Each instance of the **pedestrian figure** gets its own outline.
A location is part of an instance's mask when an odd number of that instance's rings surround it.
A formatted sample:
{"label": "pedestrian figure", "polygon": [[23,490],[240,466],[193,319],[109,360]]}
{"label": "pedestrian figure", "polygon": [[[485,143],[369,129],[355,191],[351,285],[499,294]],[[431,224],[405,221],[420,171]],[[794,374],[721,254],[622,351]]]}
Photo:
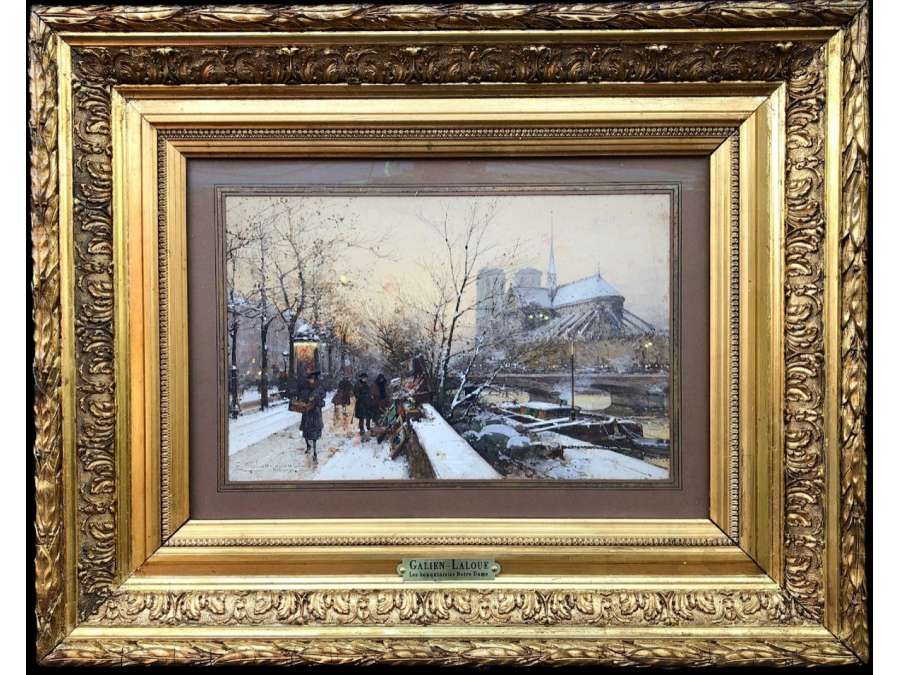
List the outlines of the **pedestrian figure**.
{"label": "pedestrian figure", "polygon": [[334,418],[335,426],[339,426],[346,430],[349,424],[350,418],[350,413],[349,406],[352,400],[353,394],[353,384],[345,374],[338,384],[337,389],[332,399],[334,406]]}
{"label": "pedestrian figure", "polygon": [[300,426],[303,436],[306,442],[306,451],[308,455],[311,450],[313,462],[317,463],[317,440],[322,436],[323,424],[322,410],[325,400],[325,392],[319,381],[320,371],[312,371],[307,374],[305,386],[297,393],[302,405],[302,416]]}
{"label": "pedestrian figure", "polygon": [[367,373],[364,372],[359,374],[357,383],[354,388],[354,394],[356,399],[354,411],[354,415],[358,420],[360,436],[365,438],[365,433],[371,429],[372,405],[372,396],[367,377]]}
{"label": "pedestrian figure", "polygon": [[372,390],[374,402],[373,409],[373,418],[380,419],[388,407],[390,400],[390,393],[388,389],[388,381],[383,373],[379,373],[375,380],[374,386]]}

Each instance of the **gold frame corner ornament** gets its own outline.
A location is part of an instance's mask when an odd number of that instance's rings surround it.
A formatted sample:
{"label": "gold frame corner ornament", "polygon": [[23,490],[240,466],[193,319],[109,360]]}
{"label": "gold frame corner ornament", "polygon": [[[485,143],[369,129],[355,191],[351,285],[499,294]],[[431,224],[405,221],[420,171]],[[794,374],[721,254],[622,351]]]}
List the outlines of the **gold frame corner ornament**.
{"label": "gold frame corner ornament", "polygon": [[[595,5],[370,5],[325,7],[38,7],[30,15],[29,57],[35,414],[35,578],[38,657],[47,664],[410,662],[450,664],[604,663],[617,665],[830,664],[869,660],[865,547],[869,116],[868,5],[862,0],[806,0],[758,3],[687,1]],[[475,153],[692,154],[711,158],[711,517],[685,521],[609,520],[191,521],[186,466],[187,419],[185,369],[187,335],[178,329],[183,303],[184,161],[191,156],[387,153]],[[400,558],[496,559],[504,571],[494,580],[400,581],[395,570]]]}

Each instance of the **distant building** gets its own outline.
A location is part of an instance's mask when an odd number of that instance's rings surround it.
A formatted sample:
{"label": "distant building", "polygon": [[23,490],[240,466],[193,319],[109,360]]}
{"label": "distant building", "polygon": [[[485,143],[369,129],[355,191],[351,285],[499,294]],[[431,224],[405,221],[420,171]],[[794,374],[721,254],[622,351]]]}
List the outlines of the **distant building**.
{"label": "distant building", "polygon": [[477,275],[476,284],[477,303],[476,308],[476,333],[481,334],[492,332],[500,327],[498,323],[503,315],[504,293],[506,283],[504,270],[496,268],[482,268]]}
{"label": "distant building", "polygon": [[507,288],[503,271],[496,268],[483,268],[478,274],[477,285],[476,332],[482,334],[505,330],[524,331],[528,337],[566,340],[591,341],[657,332],[656,327],[626,309],[624,296],[598,273],[559,286],[558,281],[552,233],[545,285],[541,284],[542,272],[531,267],[518,270]]}

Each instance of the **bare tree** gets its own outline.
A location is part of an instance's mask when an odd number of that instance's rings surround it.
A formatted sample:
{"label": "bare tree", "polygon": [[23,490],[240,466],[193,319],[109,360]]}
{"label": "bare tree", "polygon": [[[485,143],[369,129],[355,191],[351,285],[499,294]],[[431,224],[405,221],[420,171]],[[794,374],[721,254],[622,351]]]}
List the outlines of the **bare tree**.
{"label": "bare tree", "polygon": [[251,310],[244,295],[238,290],[237,263],[248,247],[252,245],[252,237],[250,233],[226,222],[226,233],[224,247],[224,255],[226,279],[226,317],[229,358],[229,379],[230,417],[237,418],[240,413],[237,356],[237,343],[242,319],[247,317]]}
{"label": "bare tree", "polygon": [[438,254],[425,266],[430,283],[424,293],[400,298],[394,309],[369,317],[368,324],[372,338],[387,360],[393,362],[405,361],[418,354],[423,357],[435,407],[446,417],[451,417],[460,409],[474,402],[483,391],[492,386],[497,374],[524,356],[525,352],[540,349],[541,345],[518,340],[515,326],[496,332],[471,335],[472,322],[480,304],[486,302],[497,309],[503,306],[502,287],[495,290],[499,297],[478,298],[475,289],[478,273],[485,265],[511,269],[518,257],[518,242],[508,242],[503,246],[493,241],[490,235],[495,213],[495,204],[480,205],[474,202],[456,220],[447,209],[440,222],[425,221],[437,234],[441,244]]}
{"label": "bare tree", "polygon": [[312,315],[326,338],[327,360],[328,372],[332,374],[340,370],[346,365],[348,356],[357,356],[360,346],[354,343],[363,337],[359,329],[361,321],[359,314],[349,296],[355,292],[355,286],[348,276],[336,275],[337,280],[330,283],[317,296],[317,301],[312,308]]}
{"label": "bare tree", "polygon": [[258,254],[255,259],[253,274],[255,278],[254,290],[251,299],[251,307],[248,312],[258,323],[260,354],[260,372],[259,379],[260,409],[265,411],[269,406],[268,393],[269,381],[268,337],[271,325],[279,316],[277,309],[270,297],[271,292],[272,272],[269,265],[270,235],[265,221],[257,220],[255,224],[255,242],[258,248]]}
{"label": "bare tree", "polygon": [[[482,209],[477,203],[473,203],[466,209],[461,227],[454,226],[450,221],[449,211],[445,211],[442,222],[433,226],[440,238],[442,263],[431,266],[430,275],[436,294],[430,315],[432,358],[434,365],[436,407],[442,412],[450,413],[452,401],[449,397],[449,381],[453,362],[464,353],[470,352],[476,347],[481,350],[480,340],[476,339],[476,345],[464,345],[461,350],[458,343],[460,326],[477,308],[477,298],[473,300],[472,295],[478,271],[486,264],[488,256],[497,256],[496,245],[491,243],[488,234],[496,212],[496,203],[491,203]],[[500,258],[509,258],[515,254],[514,250],[504,254],[500,252]]]}
{"label": "bare tree", "polygon": [[[380,247],[386,234],[379,237],[362,237],[354,223],[349,222],[338,210],[326,208],[319,199],[309,198],[298,207],[284,198],[278,202],[279,208],[271,224],[271,230],[274,241],[272,263],[275,269],[272,301],[289,335],[293,336],[300,322],[307,318],[322,333],[328,333],[327,338],[342,335],[346,339],[347,325],[342,332],[337,325],[331,325],[332,309],[342,291],[344,276],[335,271],[342,254],[353,248],[361,248],[380,258]],[[288,359],[288,375],[293,379],[296,375],[296,365],[292,349]],[[333,348],[329,340],[328,349]]]}
{"label": "bare tree", "polygon": [[272,272],[270,258],[270,241],[267,214],[258,212],[249,222],[229,226],[225,254],[230,259],[229,308],[229,333],[232,355],[232,366],[236,367],[237,335],[242,323],[256,324],[260,356],[260,367],[258,381],[261,409],[268,409],[269,367],[268,350],[269,332],[273,322],[278,316],[271,299]]}
{"label": "bare tree", "polygon": [[[498,335],[482,334],[476,336],[467,352],[458,354],[457,382],[453,390],[453,394],[445,408],[446,414],[452,417],[462,410],[478,402],[481,395],[486,391],[496,390],[496,378],[504,371],[523,362],[541,360],[545,362],[556,346],[551,340],[525,340],[519,331],[508,330]],[[486,352],[493,353],[494,357],[486,357]]]}
{"label": "bare tree", "polygon": [[381,352],[386,369],[393,373],[401,373],[408,362],[422,351],[424,343],[422,330],[416,319],[408,310],[404,303],[398,302],[391,308],[369,309],[366,320],[367,328],[367,336],[375,348]]}
{"label": "bare tree", "polygon": [[[243,310],[243,300],[239,295],[233,282],[228,282],[227,287],[227,331],[229,342],[229,359],[230,363],[229,378],[230,414],[232,418],[236,418],[240,413],[240,408],[237,377],[238,377],[237,354],[237,340],[240,327],[240,321]],[[234,257],[228,258],[226,252],[226,269],[229,269],[228,278],[234,279],[236,263]]]}

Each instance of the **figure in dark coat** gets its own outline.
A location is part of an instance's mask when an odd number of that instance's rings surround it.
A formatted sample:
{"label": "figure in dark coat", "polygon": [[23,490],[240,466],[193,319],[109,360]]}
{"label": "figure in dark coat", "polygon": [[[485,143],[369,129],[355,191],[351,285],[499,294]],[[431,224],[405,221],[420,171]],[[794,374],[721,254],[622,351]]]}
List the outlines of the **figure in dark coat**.
{"label": "figure in dark coat", "polygon": [[298,393],[298,397],[304,405],[300,426],[306,445],[307,455],[311,450],[313,462],[317,462],[317,450],[316,446],[317,440],[322,436],[323,424],[322,410],[325,400],[325,392],[319,381],[319,371],[313,371],[307,374],[305,386]]}
{"label": "figure in dark coat", "polygon": [[340,381],[332,398],[335,427],[340,427],[345,430],[349,427],[350,421],[350,413],[349,406],[353,397],[353,385],[349,378],[344,375]]}
{"label": "figure in dark coat", "polygon": [[359,421],[359,427],[360,435],[364,436],[366,431],[371,429],[372,408],[373,404],[372,395],[366,373],[361,373],[354,388],[354,395],[356,399],[354,410],[354,415]]}
{"label": "figure in dark coat", "polygon": [[379,373],[375,380],[372,392],[374,400],[373,411],[373,418],[380,418],[389,405],[390,399],[390,394],[387,379],[383,373]]}
{"label": "figure in dark coat", "polygon": [[339,381],[336,392],[332,399],[335,404],[342,405],[349,405],[353,394],[353,385],[349,378],[345,376]]}

